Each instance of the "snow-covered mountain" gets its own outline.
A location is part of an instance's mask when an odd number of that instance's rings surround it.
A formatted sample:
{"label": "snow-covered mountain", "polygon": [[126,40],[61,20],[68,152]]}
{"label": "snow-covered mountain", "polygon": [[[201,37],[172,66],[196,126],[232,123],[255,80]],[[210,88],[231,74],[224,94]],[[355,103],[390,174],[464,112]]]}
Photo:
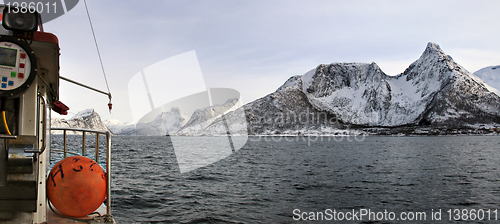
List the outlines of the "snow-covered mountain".
{"label": "snow-covered mountain", "polygon": [[[216,105],[196,110],[191,117],[184,127],[179,130],[175,135],[225,135],[230,125],[226,123],[221,126],[217,126],[216,120],[224,115],[241,107],[241,102],[237,99],[230,99],[221,105]],[[243,115],[243,122],[246,122]],[[207,129],[210,125],[212,128]]]}
{"label": "snow-covered mountain", "polygon": [[[51,127],[63,127],[78,128],[98,130],[105,131],[110,131],[102,121],[98,113],[91,109],[87,109],[77,113],[75,116],[68,120],[59,118],[51,118]],[[52,131],[52,134],[62,134],[62,131]],[[68,134],[76,134],[72,132],[71,132],[66,133]],[[75,133],[80,134],[82,133]]]}
{"label": "snow-covered mountain", "polygon": [[488,89],[493,92],[500,96],[500,65],[495,65],[497,66],[491,66],[483,68],[473,73],[475,75],[485,82]]}
{"label": "snow-covered mountain", "polygon": [[110,120],[106,120],[104,123],[113,134],[120,135],[136,135],[136,125],[132,123],[122,123],[121,121],[114,119],[108,119]]}
{"label": "snow-covered mountain", "polygon": [[302,91],[315,108],[337,115],[344,123],[371,126],[396,126],[423,123],[447,123],[452,124],[453,121],[470,122],[477,120],[478,112],[483,112],[487,114],[482,120],[486,122],[498,121],[500,100],[497,96],[492,95],[483,82],[453,61],[451,57],[444,54],[437,44],[429,43],[426,49],[419,59],[413,63],[401,74],[397,76],[387,76],[375,63],[369,64],[338,63],[327,65],[320,65],[316,70],[301,77],[302,84]]}
{"label": "snow-covered mountain", "polygon": [[[483,82],[480,77],[488,77],[492,80],[498,80],[495,72],[500,71],[500,66],[489,67],[476,72],[478,77],[460,66],[435,43],[428,43],[424,53],[402,73],[396,76],[388,76],[374,63],[342,63],[322,64],[303,75],[291,77],[273,93],[249,103],[242,107],[237,99],[228,100],[225,104],[205,108],[195,111],[189,120],[176,107],[161,114],[151,122],[137,124],[137,135],[223,135],[227,133],[247,135],[275,134],[288,135],[311,135],[354,134],[362,132],[374,132],[399,133],[399,131],[416,130],[422,128],[456,130],[483,126],[500,126],[500,97],[497,90]],[[80,117],[91,112],[87,111],[74,117]],[[118,123],[120,130],[125,126]]]}
{"label": "snow-covered mountain", "polygon": [[[396,76],[388,76],[374,63],[342,63],[322,64],[304,75],[292,77],[274,92],[264,97],[245,105],[245,112],[249,125],[249,134],[328,134],[345,133],[346,129],[360,130],[366,128],[419,127],[450,128],[464,128],[479,124],[500,125],[500,98],[483,81],[460,66],[435,43],[429,43],[420,58],[414,62],[402,73]],[[224,116],[229,121],[233,116],[231,112]]]}
{"label": "snow-covered mountain", "polygon": [[188,117],[183,113],[182,113],[178,107],[172,107],[168,112],[163,112],[156,117],[153,121],[146,123],[140,123],[136,124],[136,129],[137,135],[159,136],[160,135],[172,134],[176,132],[180,129],[187,123]]}

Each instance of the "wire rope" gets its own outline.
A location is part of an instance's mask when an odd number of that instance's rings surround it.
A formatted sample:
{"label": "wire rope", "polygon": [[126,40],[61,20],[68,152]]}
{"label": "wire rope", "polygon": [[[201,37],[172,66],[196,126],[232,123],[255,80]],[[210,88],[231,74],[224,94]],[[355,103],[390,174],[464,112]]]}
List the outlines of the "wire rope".
{"label": "wire rope", "polygon": [[108,95],[111,102],[111,95],[107,79],[103,64],[100,52],[96,38],[90,15],[88,9],[87,5],[86,0],[84,0],[84,3],[87,14],[92,32],[92,33],[97,51],[101,67],[104,77],[106,85],[109,95]]}

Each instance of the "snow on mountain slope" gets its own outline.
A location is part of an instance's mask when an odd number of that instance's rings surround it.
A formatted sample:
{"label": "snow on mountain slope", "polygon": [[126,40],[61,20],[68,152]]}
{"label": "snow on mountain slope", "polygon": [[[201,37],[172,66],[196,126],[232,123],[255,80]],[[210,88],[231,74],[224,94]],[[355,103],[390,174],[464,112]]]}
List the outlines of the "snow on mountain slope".
{"label": "snow on mountain slope", "polygon": [[[388,76],[374,63],[341,63],[323,64],[301,76],[293,76],[273,93],[244,106],[249,126],[249,134],[258,135],[262,134],[321,135],[332,135],[350,133],[369,128],[397,128],[435,127],[440,128],[459,128],[482,124],[500,125],[500,98],[489,90],[486,84],[453,61],[451,57],[445,54],[437,44],[429,43],[419,59],[414,62],[402,73],[396,76]],[[229,112],[226,117],[232,117]]]}
{"label": "snow on mountain slope", "polygon": [[[369,64],[359,63],[335,63],[328,65],[322,65],[318,66],[308,85],[303,83],[302,89],[310,103],[317,109],[338,115],[341,120],[345,122],[349,121],[355,124],[377,124],[384,114],[380,114],[389,107],[390,98],[386,97],[390,87],[387,81],[388,76],[382,72],[378,66],[374,63]],[[305,74],[310,76],[310,73]]]}
{"label": "snow on mountain slope", "polygon": [[184,127],[175,135],[219,135],[228,130],[226,123],[231,123],[234,127],[246,127],[249,135],[333,135],[358,134],[366,131],[371,132],[379,130],[407,130],[425,127],[447,129],[466,128],[484,124],[491,126],[500,125],[500,98],[483,81],[460,66],[435,43],[428,43],[424,53],[402,73],[396,76],[388,76],[374,63],[342,63],[322,64],[301,76],[293,76],[273,93],[247,104],[243,107],[231,112],[227,112],[230,104],[196,111]]}
{"label": "snow on mountain slope", "polygon": [[[59,118],[55,118],[51,119],[51,127],[57,127],[76,128],[89,129],[105,131],[110,131],[102,121],[98,113],[91,109],[87,109],[80,112],[69,120]],[[52,134],[62,134],[62,131],[52,131]],[[78,133],[69,132],[66,134],[82,134]]]}
{"label": "snow on mountain slope", "polygon": [[230,112],[235,110],[241,106],[239,99],[228,99],[224,104],[220,105],[216,105],[196,110],[193,114],[189,120],[175,135],[206,135],[211,133],[211,135],[216,134],[226,134],[227,131],[225,127],[220,127],[213,129],[206,130],[209,126],[213,124],[215,120],[219,118],[223,115]]}
{"label": "snow on mountain slope", "polygon": [[118,120],[112,119],[108,119],[110,120],[106,120],[104,123],[113,134],[120,135],[136,135],[136,129],[135,127],[136,125],[132,123],[125,123],[125,124]]}
{"label": "snow on mountain slope", "polygon": [[[471,111],[481,110],[492,114],[492,119],[499,113],[494,111],[495,103],[500,99],[486,96],[490,93],[483,82],[477,79],[454,61],[450,56],[445,55],[438,45],[434,43],[429,43],[421,57],[407,68],[404,73],[397,76],[388,76],[374,63],[369,64],[359,63],[336,63],[318,66],[314,75],[310,72],[302,76],[303,83],[302,90],[315,108],[337,115],[343,122],[360,125],[375,126],[397,126],[413,124],[417,124],[424,119],[428,121],[441,122],[451,118],[463,117],[466,113],[470,117]],[[480,107],[468,103],[468,107],[458,108],[457,104],[462,104],[458,98],[450,101],[448,109],[430,112],[431,105],[436,95],[450,85],[455,89],[446,89],[451,94],[460,94],[464,87],[463,82],[467,83],[468,89],[474,93],[472,97],[485,98]],[[463,98],[462,101],[469,102],[469,98]],[[428,117],[429,113],[435,117]],[[440,100],[450,99],[445,97]]]}
{"label": "snow on mountain slope", "polygon": [[[301,76],[293,76],[285,84],[276,91],[264,97],[254,101],[244,106],[248,124],[248,133],[251,135],[307,135],[318,134],[322,135],[337,134],[346,134],[345,131],[348,127],[337,119],[335,115],[317,109],[310,103],[305,94],[301,91],[302,87]],[[230,119],[235,115],[229,112],[226,116]]]}
{"label": "snow on mountain slope", "polygon": [[188,117],[183,113],[182,113],[178,107],[172,107],[169,111],[163,112],[157,116],[154,120],[148,123],[140,123],[136,124],[136,130],[138,135],[158,136],[161,135],[171,134],[176,132],[186,124]]}
{"label": "snow on mountain slope", "polygon": [[94,110],[92,109],[87,109],[80,111],[70,119],[74,119],[81,118],[89,116],[93,113],[94,113]]}
{"label": "snow on mountain slope", "polygon": [[[425,82],[427,86],[439,84],[439,89],[429,95],[430,102],[426,101],[427,105],[425,110],[417,120],[420,123],[427,123],[436,125],[453,126],[465,126],[475,124],[500,124],[500,97],[489,90],[484,82],[461,66],[454,62],[452,58],[444,54],[437,44],[430,43],[423,55],[427,54],[428,61],[419,61],[420,59],[409,67],[404,73],[410,77],[413,73],[421,78],[415,81],[421,81],[419,88],[426,88],[421,84]],[[415,63],[416,67],[412,67]],[[417,67],[425,69],[418,69]]]}
{"label": "snow on mountain slope", "polygon": [[492,92],[494,92],[498,95],[500,96],[500,65],[496,65],[498,66],[491,66],[483,68],[473,73],[475,74],[478,78],[485,82],[485,86]]}

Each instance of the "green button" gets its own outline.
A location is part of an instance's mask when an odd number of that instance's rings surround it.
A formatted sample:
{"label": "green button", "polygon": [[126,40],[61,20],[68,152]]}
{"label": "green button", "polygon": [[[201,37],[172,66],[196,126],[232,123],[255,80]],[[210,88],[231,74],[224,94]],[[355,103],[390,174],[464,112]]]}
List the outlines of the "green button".
{"label": "green button", "polygon": [[16,72],[11,72],[11,77],[16,77]]}

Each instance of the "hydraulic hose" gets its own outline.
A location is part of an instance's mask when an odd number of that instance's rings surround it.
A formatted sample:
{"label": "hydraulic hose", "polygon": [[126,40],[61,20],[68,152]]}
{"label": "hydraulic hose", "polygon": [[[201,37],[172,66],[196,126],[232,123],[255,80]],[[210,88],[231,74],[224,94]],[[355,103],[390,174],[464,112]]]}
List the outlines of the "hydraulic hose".
{"label": "hydraulic hose", "polygon": [[8,135],[12,135],[9,129],[6,118],[5,111],[2,111],[2,118],[5,129],[7,131]]}

